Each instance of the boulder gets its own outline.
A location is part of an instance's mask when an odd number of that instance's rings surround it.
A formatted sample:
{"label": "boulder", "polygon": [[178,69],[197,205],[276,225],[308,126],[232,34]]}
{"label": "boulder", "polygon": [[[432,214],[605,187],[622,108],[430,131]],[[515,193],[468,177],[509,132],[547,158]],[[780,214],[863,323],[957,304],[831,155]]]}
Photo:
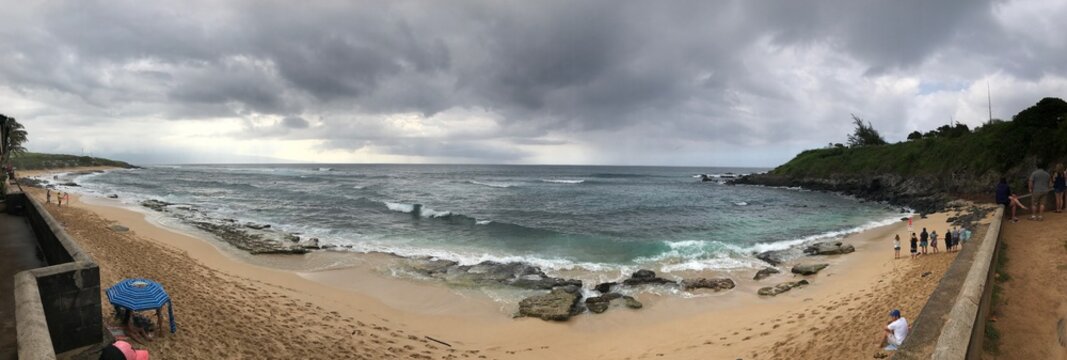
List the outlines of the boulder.
{"label": "boulder", "polygon": [[817,273],[823,269],[829,266],[829,264],[822,263],[820,264],[799,264],[794,266],[790,271],[795,274],[806,275],[813,275]]}
{"label": "boulder", "polygon": [[758,294],[762,296],[775,296],[782,293],[786,292],[794,288],[805,285],[809,285],[809,282],[805,280],[801,280],[799,281],[782,283],[774,286],[766,287],[762,288],[758,290]]}
{"label": "boulder", "polygon": [[618,299],[622,297],[622,295],[617,293],[608,293],[601,296],[587,298],[584,300],[587,309],[594,313],[602,313],[608,309],[612,301]]}
{"label": "boulder", "polygon": [[628,279],[624,280],[622,284],[630,286],[649,284],[675,284],[674,281],[657,277],[654,271],[642,269],[632,274],[632,276]]}
{"label": "boulder", "polygon": [[595,285],[594,289],[601,293],[605,294],[609,293],[614,286],[618,285],[618,283],[616,282],[604,282],[606,283],[602,283]]}
{"label": "boulder", "polygon": [[630,296],[623,296],[622,298],[624,301],[625,306],[632,309],[641,309],[643,306],[643,304],[634,298]]}
{"label": "boulder", "polygon": [[564,321],[577,314],[582,310],[579,306],[580,292],[576,291],[570,292],[568,287],[561,287],[552,290],[550,293],[528,297],[520,301],[518,316],[535,317],[545,320],[560,321]]}
{"label": "boulder", "polygon": [[756,258],[766,262],[773,266],[777,266],[785,261],[785,258],[788,253],[786,250],[770,250],[772,251],[767,251],[757,254]]}
{"label": "boulder", "polygon": [[141,201],[141,205],[148,208],[156,211],[161,212],[165,211],[165,208],[169,206],[175,204],[159,200],[152,199],[148,200]]}
{"label": "boulder", "polygon": [[310,250],[315,250],[320,249],[319,240],[318,238],[312,238],[298,245],[302,248]]}
{"label": "boulder", "polygon": [[803,252],[809,255],[835,255],[846,254],[854,252],[855,250],[854,246],[850,244],[845,244],[838,241],[832,241],[830,242],[821,242],[810,245]]}
{"label": "boulder", "polygon": [[117,199],[118,197],[118,195],[116,194],[111,194],[107,195],[107,198],[113,199]]}
{"label": "boulder", "polygon": [[766,267],[766,268],[759,270],[755,275],[753,279],[754,280],[761,280],[770,276],[774,274],[780,273],[780,270],[777,269],[772,267]]}
{"label": "boulder", "polygon": [[125,232],[129,231],[129,228],[122,225],[116,224],[114,224],[108,227],[113,231],[118,232]]}
{"label": "boulder", "polygon": [[705,278],[699,278],[695,279],[686,279],[681,282],[683,288],[687,290],[698,289],[711,289],[715,291],[727,290],[735,287],[735,284],[733,280],[726,278],[713,278],[709,279]]}

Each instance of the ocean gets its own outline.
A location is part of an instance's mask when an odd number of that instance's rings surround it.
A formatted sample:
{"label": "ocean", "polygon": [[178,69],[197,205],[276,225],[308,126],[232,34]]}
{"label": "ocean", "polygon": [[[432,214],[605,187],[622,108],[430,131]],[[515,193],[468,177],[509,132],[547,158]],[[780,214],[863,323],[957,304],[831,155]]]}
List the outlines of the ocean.
{"label": "ocean", "polygon": [[901,209],[833,194],[796,189],[725,185],[717,182],[701,182],[697,174],[745,174],[763,169],[683,167],[419,165],[284,165],[199,165],[153,166],[141,169],[112,171],[73,178],[81,187],[74,190],[102,196],[116,193],[119,200],[134,206],[143,200],[155,199],[194,207],[211,217],[267,224],[282,230],[320,239],[320,244],[336,244],[341,251],[391,253],[403,256],[429,256],[472,264],[487,260],[528,262],[548,272],[570,270],[623,272],[646,267],[662,272],[757,269],[767,265],[754,258],[754,253],[793,247],[899,221]]}

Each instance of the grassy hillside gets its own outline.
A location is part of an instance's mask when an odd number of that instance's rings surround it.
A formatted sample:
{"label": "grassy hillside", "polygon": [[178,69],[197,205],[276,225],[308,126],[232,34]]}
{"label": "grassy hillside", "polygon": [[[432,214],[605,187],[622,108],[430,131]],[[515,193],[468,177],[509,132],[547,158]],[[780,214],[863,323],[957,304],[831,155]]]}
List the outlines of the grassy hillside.
{"label": "grassy hillside", "polygon": [[11,160],[12,165],[18,170],[30,170],[73,167],[96,166],[111,166],[125,168],[133,168],[136,167],[126,162],[94,157],[57,154],[51,154],[27,152],[14,155]]}
{"label": "grassy hillside", "polygon": [[1030,172],[1036,162],[1053,165],[1067,160],[1067,102],[1057,98],[1045,98],[1035,105],[1020,112],[1010,121],[994,121],[973,130],[943,135],[932,132],[922,138],[892,144],[857,147],[836,147],[803,151],[787,163],[772,170],[771,175],[794,179],[884,175],[889,174],[905,177],[980,177],[984,178],[1004,176],[1016,178]]}

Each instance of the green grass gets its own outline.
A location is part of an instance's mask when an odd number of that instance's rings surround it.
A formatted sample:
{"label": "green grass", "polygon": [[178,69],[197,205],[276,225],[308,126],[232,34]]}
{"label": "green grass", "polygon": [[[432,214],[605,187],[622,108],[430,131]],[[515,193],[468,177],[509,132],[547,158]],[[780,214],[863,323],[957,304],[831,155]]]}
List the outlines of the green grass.
{"label": "green grass", "polygon": [[35,153],[27,152],[14,155],[11,159],[12,165],[18,170],[33,170],[59,168],[93,166],[111,166],[125,168],[133,168],[134,166],[126,162],[96,157],[55,154]]}
{"label": "green grass", "polygon": [[[989,192],[993,184],[986,184],[984,179],[995,181],[996,177],[1003,176],[1013,179],[1012,188],[1023,188],[1021,179],[1028,175],[1035,160],[1051,163],[1067,162],[1067,142],[1058,140],[1067,138],[1067,103],[1059,99],[1047,98],[1015,115],[1012,121],[995,121],[954,137],[931,137],[883,145],[855,147],[833,147],[803,151],[790,161],[772,170],[770,174],[796,179],[822,179],[892,174],[907,178],[920,177],[925,181],[932,179],[983,179],[982,183],[972,183],[969,188],[944,188],[944,192]],[[945,187],[955,187],[958,182],[947,181]]]}

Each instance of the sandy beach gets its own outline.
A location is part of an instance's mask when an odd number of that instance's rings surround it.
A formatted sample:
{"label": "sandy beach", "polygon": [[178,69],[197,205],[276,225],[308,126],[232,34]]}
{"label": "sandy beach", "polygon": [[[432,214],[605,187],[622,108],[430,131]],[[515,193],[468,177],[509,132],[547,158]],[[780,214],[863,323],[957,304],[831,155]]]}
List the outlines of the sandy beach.
{"label": "sandy beach", "polygon": [[[738,282],[737,288],[724,293],[692,298],[646,295],[639,297],[646,307],[638,310],[619,308],[597,315],[585,314],[559,324],[535,319],[512,319],[501,305],[479,294],[453,290],[439,284],[389,277],[367,265],[313,272],[281,270],[284,266],[263,266],[291,261],[329,261],[330,256],[356,256],[352,254],[310,254],[293,258],[242,255],[218,241],[160,226],[147,213],[122,207],[118,202],[103,198],[82,199],[72,196],[72,206],[47,207],[100,266],[102,288],[128,277],[148,277],[163,283],[174,300],[179,332],[145,344],[156,359],[207,358],[261,358],[367,358],[632,359],[657,358],[686,359],[827,359],[869,358],[880,351],[878,338],[890,309],[899,308],[908,319],[916,316],[955,256],[954,252],[908,259],[905,239],[902,259],[893,259],[892,235],[908,238],[905,221],[845,237],[858,250],[853,254],[804,259],[805,263],[826,262],[832,265],[815,276],[799,277],[785,272],[757,282],[751,279],[755,270],[728,274]],[[813,284],[774,297],[759,297],[756,288],[804,278]],[[945,230],[950,212],[915,219],[914,229]],[[43,190],[26,188],[30,194],[43,201]],[[130,229],[121,233],[108,228],[117,223]],[[111,309],[104,307],[105,317],[111,317]]]}

